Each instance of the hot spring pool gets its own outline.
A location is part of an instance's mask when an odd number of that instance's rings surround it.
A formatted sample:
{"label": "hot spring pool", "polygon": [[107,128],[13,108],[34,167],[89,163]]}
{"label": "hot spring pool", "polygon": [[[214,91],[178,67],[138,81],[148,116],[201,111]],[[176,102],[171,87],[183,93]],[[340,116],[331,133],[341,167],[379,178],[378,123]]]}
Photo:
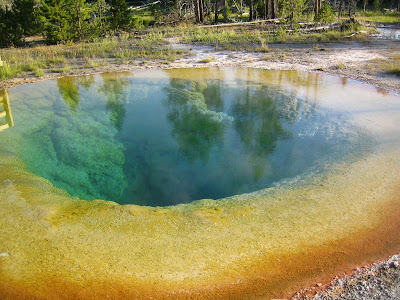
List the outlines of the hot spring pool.
{"label": "hot spring pool", "polygon": [[400,96],[347,79],[314,73],[236,68],[203,68],[111,73],[78,77],[67,77],[14,87],[0,93],[3,100],[0,104],[0,248],[0,274],[5,280],[0,285],[0,297],[49,297],[55,293],[71,293],[71,298],[91,299],[96,295],[118,299],[126,297],[187,298],[220,298],[249,296],[272,297],[286,295],[318,278],[326,278],[353,265],[390,254],[399,247]]}
{"label": "hot spring pool", "polygon": [[[319,74],[298,74],[294,72],[271,72],[255,70],[214,69],[174,70],[137,73],[115,73],[81,77],[66,77],[51,81],[36,83],[34,93],[30,84],[10,89],[15,126],[2,134],[3,143],[12,144],[15,139],[22,139],[17,153],[26,162],[29,171],[51,181],[54,185],[67,191],[71,196],[86,200],[101,199],[115,201],[119,203],[158,206],[174,205],[201,199],[215,199],[256,191],[315,169],[322,168],[329,162],[339,160],[349,155],[371,151],[374,145],[374,137],[367,127],[357,123],[351,112],[326,105],[329,92],[319,82]],[[335,89],[348,93],[350,89],[335,81]],[[347,98],[356,98],[353,91],[338,102],[348,102]]]}

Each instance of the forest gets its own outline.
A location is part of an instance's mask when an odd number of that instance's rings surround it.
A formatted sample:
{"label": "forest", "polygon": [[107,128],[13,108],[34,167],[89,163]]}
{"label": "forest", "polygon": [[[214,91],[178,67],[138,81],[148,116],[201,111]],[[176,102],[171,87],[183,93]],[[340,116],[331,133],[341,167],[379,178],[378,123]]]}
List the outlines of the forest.
{"label": "forest", "polygon": [[358,12],[366,14],[385,13],[400,11],[400,0],[263,0],[152,0],[148,1],[102,0],[94,0],[90,1],[80,0],[4,0],[0,2],[0,48],[23,46],[26,37],[34,35],[42,36],[47,44],[73,43],[80,41],[87,41],[103,37],[114,36],[120,32],[130,32],[156,26],[183,24],[212,24],[249,22],[260,20],[283,24],[297,24],[301,22],[314,22],[326,24],[342,18],[352,18]]}

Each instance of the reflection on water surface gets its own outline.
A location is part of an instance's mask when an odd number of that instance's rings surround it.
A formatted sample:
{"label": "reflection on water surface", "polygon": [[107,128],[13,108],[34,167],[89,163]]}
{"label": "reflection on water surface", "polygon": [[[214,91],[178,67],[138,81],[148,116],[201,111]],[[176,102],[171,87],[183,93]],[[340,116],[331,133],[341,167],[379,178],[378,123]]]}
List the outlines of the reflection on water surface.
{"label": "reflection on water surface", "polygon": [[[237,194],[255,191],[294,177],[310,170],[321,169],[329,162],[354,154],[370,150],[374,136],[367,127],[357,122],[357,116],[342,108],[341,103],[351,106],[352,102],[346,99],[357,93],[341,79],[334,79],[331,87],[327,89],[327,79],[318,74],[308,74],[286,71],[267,71],[247,69],[197,69],[123,73],[108,73],[79,77],[67,77],[35,84],[35,90],[29,84],[10,89],[16,127],[1,136],[2,140],[20,140],[19,154],[26,162],[30,171],[48,179],[75,197],[88,200],[99,198],[118,202],[157,206],[171,205],[206,198],[216,199]],[[327,105],[326,98],[332,97],[332,90],[338,98],[337,105]],[[360,88],[358,97],[365,97]]]}

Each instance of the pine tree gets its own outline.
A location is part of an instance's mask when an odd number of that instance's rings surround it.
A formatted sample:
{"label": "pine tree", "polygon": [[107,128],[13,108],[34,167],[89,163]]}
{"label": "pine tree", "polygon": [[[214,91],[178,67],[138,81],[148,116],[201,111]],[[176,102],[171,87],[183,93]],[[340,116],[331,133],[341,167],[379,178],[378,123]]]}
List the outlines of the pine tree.
{"label": "pine tree", "polygon": [[12,4],[11,9],[14,15],[16,21],[20,24],[25,36],[31,35],[37,32],[38,26],[38,19],[35,2],[34,0],[14,0]]}
{"label": "pine tree", "polygon": [[68,16],[70,22],[70,26],[71,34],[75,42],[82,39],[87,35],[88,31],[88,21],[90,17],[91,9],[89,5],[85,0],[66,0]]}
{"label": "pine tree", "polygon": [[124,30],[128,29],[131,21],[130,14],[128,7],[128,5],[125,0],[111,0],[110,4],[111,24],[113,29],[118,30]]}
{"label": "pine tree", "polygon": [[373,3],[375,10],[377,11],[381,9],[381,4],[382,4],[381,0],[374,0]]}
{"label": "pine tree", "polygon": [[326,2],[325,1],[322,5],[320,10],[319,11],[318,15],[315,16],[314,21],[319,22],[325,24],[327,24],[333,21],[335,17],[334,14],[334,13],[330,5]]}
{"label": "pine tree", "polygon": [[23,41],[23,30],[21,26],[15,17],[14,13],[6,7],[5,9],[0,7],[0,47],[3,48],[13,46],[19,46]]}
{"label": "pine tree", "polygon": [[254,17],[254,5],[253,0],[249,0],[249,21],[253,21]]}
{"label": "pine tree", "polygon": [[53,44],[62,43],[60,42],[77,41],[83,39],[87,33],[88,29],[88,21],[90,17],[91,9],[85,0],[42,0],[41,15],[42,22],[44,25],[44,35],[48,43]]}
{"label": "pine tree", "polygon": [[55,44],[59,43],[73,40],[73,36],[71,32],[69,21],[68,11],[66,9],[66,4],[65,0],[42,0],[42,4],[40,12],[41,16],[41,20],[43,24],[44,30],[44,35],[47,43],[51,44]]}
{"label": "pine tree", "polygon": [[301,18],[305,9],[305,0],[285,0],[281,2],[281,13],[282,17],[286,19],[286,21],[291,23],[296,22]]}
{"label": "pine tree", "polygon": [[105,0],[97,0],[95,1],[93,11],[95,15],[94,24],[94,25],[97,31],[101,34],[105,33],[106,27],[106,23],[105,16],[107,9],[107,4]]}

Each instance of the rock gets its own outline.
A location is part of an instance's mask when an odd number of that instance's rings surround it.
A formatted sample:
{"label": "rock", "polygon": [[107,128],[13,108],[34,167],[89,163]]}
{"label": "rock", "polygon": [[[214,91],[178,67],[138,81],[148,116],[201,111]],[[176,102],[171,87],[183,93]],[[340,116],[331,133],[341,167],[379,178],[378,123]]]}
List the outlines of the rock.
{"label": "rock", "polygon": [[0,253],[0,257],[8,257],[11,256],[7,253]]}
{"label": "rock", "polygon": [[389,264],[386,262],[382,264],[381,267],[382,270],[386,270],[389,269]]}
{"label": "rock", "polygon": [[356,273],[348,277],[336,278],[334,282],[327,288],[318,291],[316,295],[303,295],[297,298],[292,298],[297,300],[322,299],[349,299],[353,300],[376,299],[388,300],[399,299],[400,291],[400,270],[399,266],[400,260],[398,255],[396,255],[391,258],[383,262],[377,263],[368,268],[358,269]]}

